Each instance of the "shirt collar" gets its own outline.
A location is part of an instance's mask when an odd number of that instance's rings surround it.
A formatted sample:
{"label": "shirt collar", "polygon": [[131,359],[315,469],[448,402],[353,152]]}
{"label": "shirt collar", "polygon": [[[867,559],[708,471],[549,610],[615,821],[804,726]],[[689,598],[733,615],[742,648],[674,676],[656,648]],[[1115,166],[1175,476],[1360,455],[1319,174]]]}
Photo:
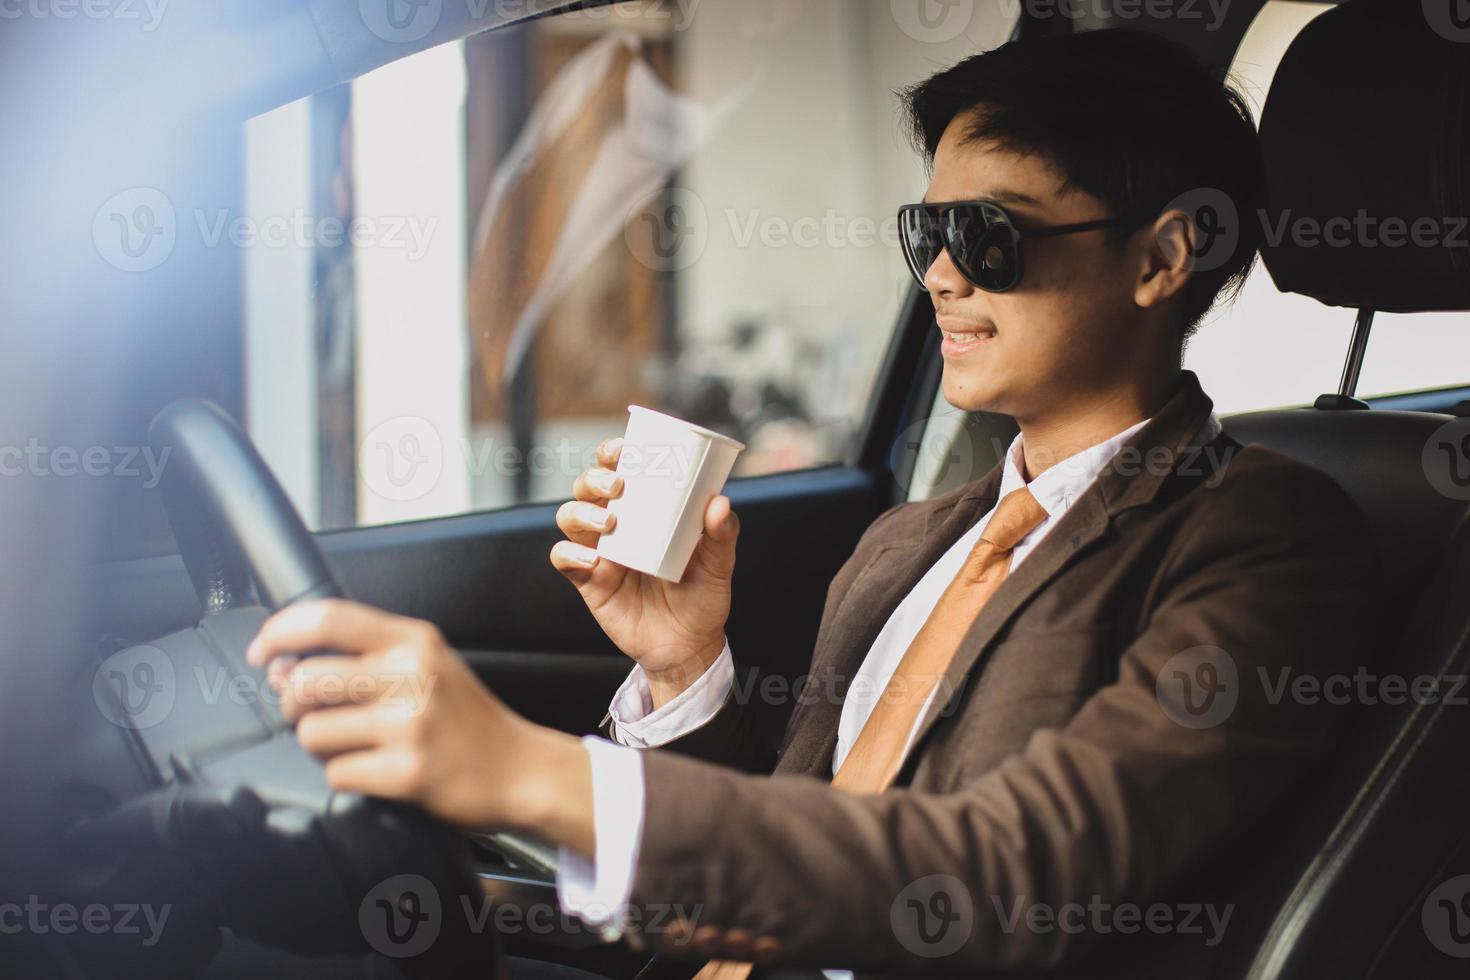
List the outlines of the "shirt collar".
{"label": "shirt collar", "polygon": [[1145,419],[1127,428],[1104,441],[1072,455],[1051,466],[1028,484],[1022,476],[1022,437],[1018,433],[1007,452],[998,499],[1004,499],[1009,493],[1022,487],[1028,487],[1035,498],[1051,518],[1058,517],[1094,482],[1103,469],[1129,439],[1151,420]]}

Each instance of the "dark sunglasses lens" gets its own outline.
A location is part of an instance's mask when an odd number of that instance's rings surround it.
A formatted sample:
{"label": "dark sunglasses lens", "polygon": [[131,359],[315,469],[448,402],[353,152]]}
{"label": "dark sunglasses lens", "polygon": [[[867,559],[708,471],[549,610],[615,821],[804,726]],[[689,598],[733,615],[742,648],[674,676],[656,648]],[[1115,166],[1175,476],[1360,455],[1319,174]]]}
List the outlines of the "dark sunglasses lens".
{"label": "dark sunglasses lens", "polygon": [[959,271],[971,282],[983,289],[991,291],[1003,291],[1015,285],[1019,266],[1017,234],[1014,227],[1000,210],[981,205],[972,205],[949,208],[945,215],[943,233]]}
{"label": "dark sunglasses lens", "polygon": [[900,213],[901,239],[905,258],[913,275],[920,285],[924,285],[925,275],[944,247],[940,219],[937,213],[929,209],[909,208]]}

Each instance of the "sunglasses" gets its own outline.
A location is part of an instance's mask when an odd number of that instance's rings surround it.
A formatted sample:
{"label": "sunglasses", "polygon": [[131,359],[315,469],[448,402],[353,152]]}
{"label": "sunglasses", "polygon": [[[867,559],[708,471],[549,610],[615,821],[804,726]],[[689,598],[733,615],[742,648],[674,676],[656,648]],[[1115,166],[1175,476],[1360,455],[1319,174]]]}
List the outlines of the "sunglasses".
{"label": "sunglasses", "polygon": [[904,255],[911,272],[921,288],[925,288],[925,275],[942,251],[947,251],[956,267],[968,282],[987,292],[1005,292],[1020,283],[1023,271],[1022,242],[1124,225],[1129,219],[1116,217],[1080,223],[1021,230],[1006,209],[990,202],[976,201],[951,203],[906,205],[899,210],[900,239]]}

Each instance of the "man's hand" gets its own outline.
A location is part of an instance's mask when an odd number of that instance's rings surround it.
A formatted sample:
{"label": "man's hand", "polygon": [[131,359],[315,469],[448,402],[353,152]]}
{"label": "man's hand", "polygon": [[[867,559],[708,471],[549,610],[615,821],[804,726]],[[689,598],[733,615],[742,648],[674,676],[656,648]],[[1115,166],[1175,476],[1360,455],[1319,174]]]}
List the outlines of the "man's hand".
{"label": "man's hand", "polygon": [[616,518],[604,505],[622,493],[622,478],[614,471],[623,446],[620,438],[604,442],[597,450],[598,465],[581,473],[573,485],[574,498],[559,509],[556,522],[568,539],[556,543],[551,550],[550,562],[576,586],[602,629],[624,653],[643,666],[656,707],[666,703],[697,680],[724,649],[723,631],[731,605],[731,585],[739,523],[727,497],[715,496],[705,509],[703,533],[680,583],[669,582],[601,559],[595,550],[599,537],[613,529]]}
{"label": "man's hand", "polygon": [[[515,714],[483,686],[433,625],[344,600],[323,600],[290,606],[270,617],[250,646],[246,657],[253,666],[268,666],[270,682],[281,693],[284,716],[297,723],[297,738],[306,749],[325,761],[327,780],[337,790],[414,803],[446,821],[468,829],[529,831],[592,856],[593,843],[590,766],[584,749],[576,738],[535,725]],[[330,650],[298,660],[288,655]]]}

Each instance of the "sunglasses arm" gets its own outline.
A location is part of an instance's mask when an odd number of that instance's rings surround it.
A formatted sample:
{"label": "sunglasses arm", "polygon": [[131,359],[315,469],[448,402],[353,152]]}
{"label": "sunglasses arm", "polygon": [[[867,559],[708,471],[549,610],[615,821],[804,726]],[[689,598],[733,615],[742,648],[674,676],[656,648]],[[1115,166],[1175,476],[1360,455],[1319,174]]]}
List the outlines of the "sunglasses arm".
{"label": "sunglasses arm", "polygon": [[1116,217],[1086,222],[1031,229],[1020,231],[1018,240],[1026,240],[1040,238],[1045,238],[1125,225],[1130,220],[1122,217]]}

